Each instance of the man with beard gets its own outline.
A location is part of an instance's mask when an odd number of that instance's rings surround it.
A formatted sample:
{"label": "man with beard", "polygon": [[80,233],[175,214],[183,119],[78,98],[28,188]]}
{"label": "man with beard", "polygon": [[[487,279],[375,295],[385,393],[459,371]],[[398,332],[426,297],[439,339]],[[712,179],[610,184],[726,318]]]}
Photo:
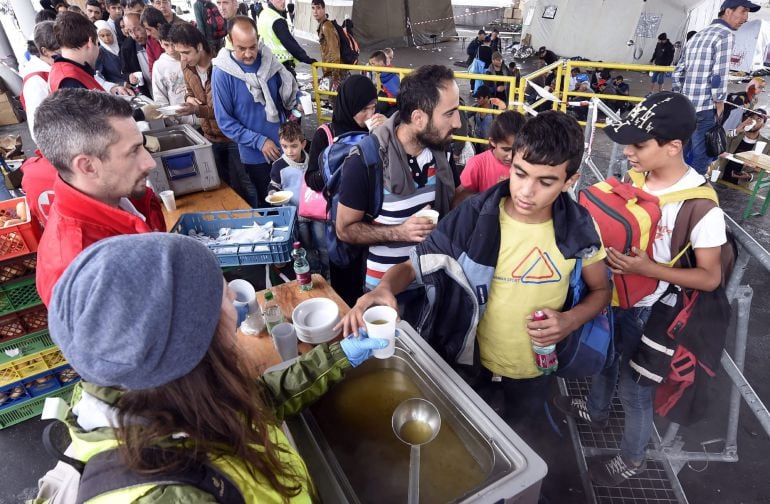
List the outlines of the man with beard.
{"label": "man with beard", "polygon": [[[166,230],[163,214],[153,193],[145,188],[148,175],[156,163],[144,146],[144,140],[136,122],[132,117],[132,108],[127,100],[101,92],[82,89],[62,89],[42,102],[36,113],[35,135],[40,150],[59,172],[54,185],[55,198],[38,248],[37,288],[43,302],[48,305],[54,286],[65,269],[82,250],[95,242],[110,236]],[[61,135],[66,130],[66,138]]]}
{"label": "man with beard", "polygon": [[[368,246],[365,281],[365,289],[374,289],[388,269],[406,260],[416,244],[422,242],[435,227],[435,222],[428,218],[414,215],[429,205],[442,216],[449,212],[456,185],[454,173],[449,161],[448,148],[452,133],[461,126],[459,112],[459,90],[452,70],[442,65],[425,65],[414,71],[402,81],[397,103],[398,111],[370,133],[378,139],[382,158],[384,198],[381,212],[371,222],[365,217],[373,197],[362,157],[355,150],[343,163],[336,226],[337,235],[342,241],[352,244]],[[406,307],[418,291],[409,291],[402,294],[401,300]]]}

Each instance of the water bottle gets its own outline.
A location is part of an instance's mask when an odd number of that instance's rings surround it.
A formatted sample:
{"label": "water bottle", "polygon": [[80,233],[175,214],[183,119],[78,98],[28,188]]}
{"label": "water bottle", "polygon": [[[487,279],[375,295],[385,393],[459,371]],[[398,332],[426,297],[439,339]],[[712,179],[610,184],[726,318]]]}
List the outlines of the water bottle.
{"label": "water bottle", "polygon": [[297,281],[301,291],[307,291],[312,290],[313,286],[309,263],[306,257],[306,251],[301,246],[300,242],[298,241],[293,243],[293,251],[292,256],[294,261],[293,266]]}
{"label": "water bottle", "polygon": [[273,327],[283,322],[283,315],[276,301],[272,292],[268,290],[264,295],[265,301],[263,312],[266,328],[271,335]]}
{"label": "water bottle", "polygon": [[[550,374],[556,371],[558,367],[558,361],[556,351],[556,345],[554,344],[542,347],[532,342],[532,347],[534,354],[536,367],[544,374]],[[533,321],[538,321],[545,320],[547,317],[543,311],[539,310],[532,314]]]}

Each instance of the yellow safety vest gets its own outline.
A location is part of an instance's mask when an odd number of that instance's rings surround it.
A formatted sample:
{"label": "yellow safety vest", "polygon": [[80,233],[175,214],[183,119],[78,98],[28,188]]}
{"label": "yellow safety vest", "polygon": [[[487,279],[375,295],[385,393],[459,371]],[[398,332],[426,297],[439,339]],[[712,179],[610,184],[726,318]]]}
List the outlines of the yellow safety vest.
{"label": "yellow safety vest", "polygon": [[259,15],[257,22],[257,26],[258,34],[264,43],[270,50],[278,61],[283,63],[294,59],[290,52],[286,49],[276,35],[272,28],[275,21],[283,18],[280,14],[268,6],[266,6]]}

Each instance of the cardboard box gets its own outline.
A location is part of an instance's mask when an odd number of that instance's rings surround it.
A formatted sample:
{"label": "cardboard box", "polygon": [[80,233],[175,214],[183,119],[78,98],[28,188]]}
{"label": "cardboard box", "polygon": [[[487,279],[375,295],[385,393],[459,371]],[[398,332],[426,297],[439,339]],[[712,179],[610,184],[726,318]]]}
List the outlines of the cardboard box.
{"label": "cardboard box", "polygon": [[0,101],[0,126],[10,125],[20,123],[11,104],[6,95],[2,93]]}

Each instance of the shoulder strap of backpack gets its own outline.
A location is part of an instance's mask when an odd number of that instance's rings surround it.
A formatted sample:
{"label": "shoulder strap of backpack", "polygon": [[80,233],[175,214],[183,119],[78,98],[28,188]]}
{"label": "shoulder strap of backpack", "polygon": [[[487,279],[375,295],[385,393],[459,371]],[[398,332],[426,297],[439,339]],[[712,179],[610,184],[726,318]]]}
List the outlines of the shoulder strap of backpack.
{"label": "shoulder strap of backpack", "polygon": [[382,185],[383,176],[382,171],[382,163],[379,150],[380,145],[378,139],[373,135],[369,135],[359,142],[358,147],[367,170],[368,179],[369,193],[373,198],[373,203],[370,209],[369,216],[372,220],[380,214],[384,197]]}
{"label": "shoulder strap of backpack", "polygon": [[[109,492],[134,486],[150,484],[185,484],[196,487],[214,496],[217,502],[225,504],[246,504],[239,489],[225,474],[208,462],[201,464],[191,460],[183,469],[173,474],[163,475],[144,475],[130,470],[122,463],[117,448],[101,452],[89,460],[81,477],[77,500],[79,504]],[[172,451],[157,447],[144,450],[143,457],[156,460],[167,458]]]}
{"label": "shoulder strap of backpack", "polygon": [[697,199],[702,199],[709,200],[719,206],[719,200],[715,190],[711,187],[707,185],[702,185],[702,186],[673,192],[659,196],[659,201],[661,206],[669,203]]}
{"label": "shoulder strap of backpack", "polygon": [[332,145],[334,142],[334,136],[330,126],[328,124],[324,123],[325,124],[321,124],[318,128],[322,130],[326,133],[328,142],[328,145]]}

